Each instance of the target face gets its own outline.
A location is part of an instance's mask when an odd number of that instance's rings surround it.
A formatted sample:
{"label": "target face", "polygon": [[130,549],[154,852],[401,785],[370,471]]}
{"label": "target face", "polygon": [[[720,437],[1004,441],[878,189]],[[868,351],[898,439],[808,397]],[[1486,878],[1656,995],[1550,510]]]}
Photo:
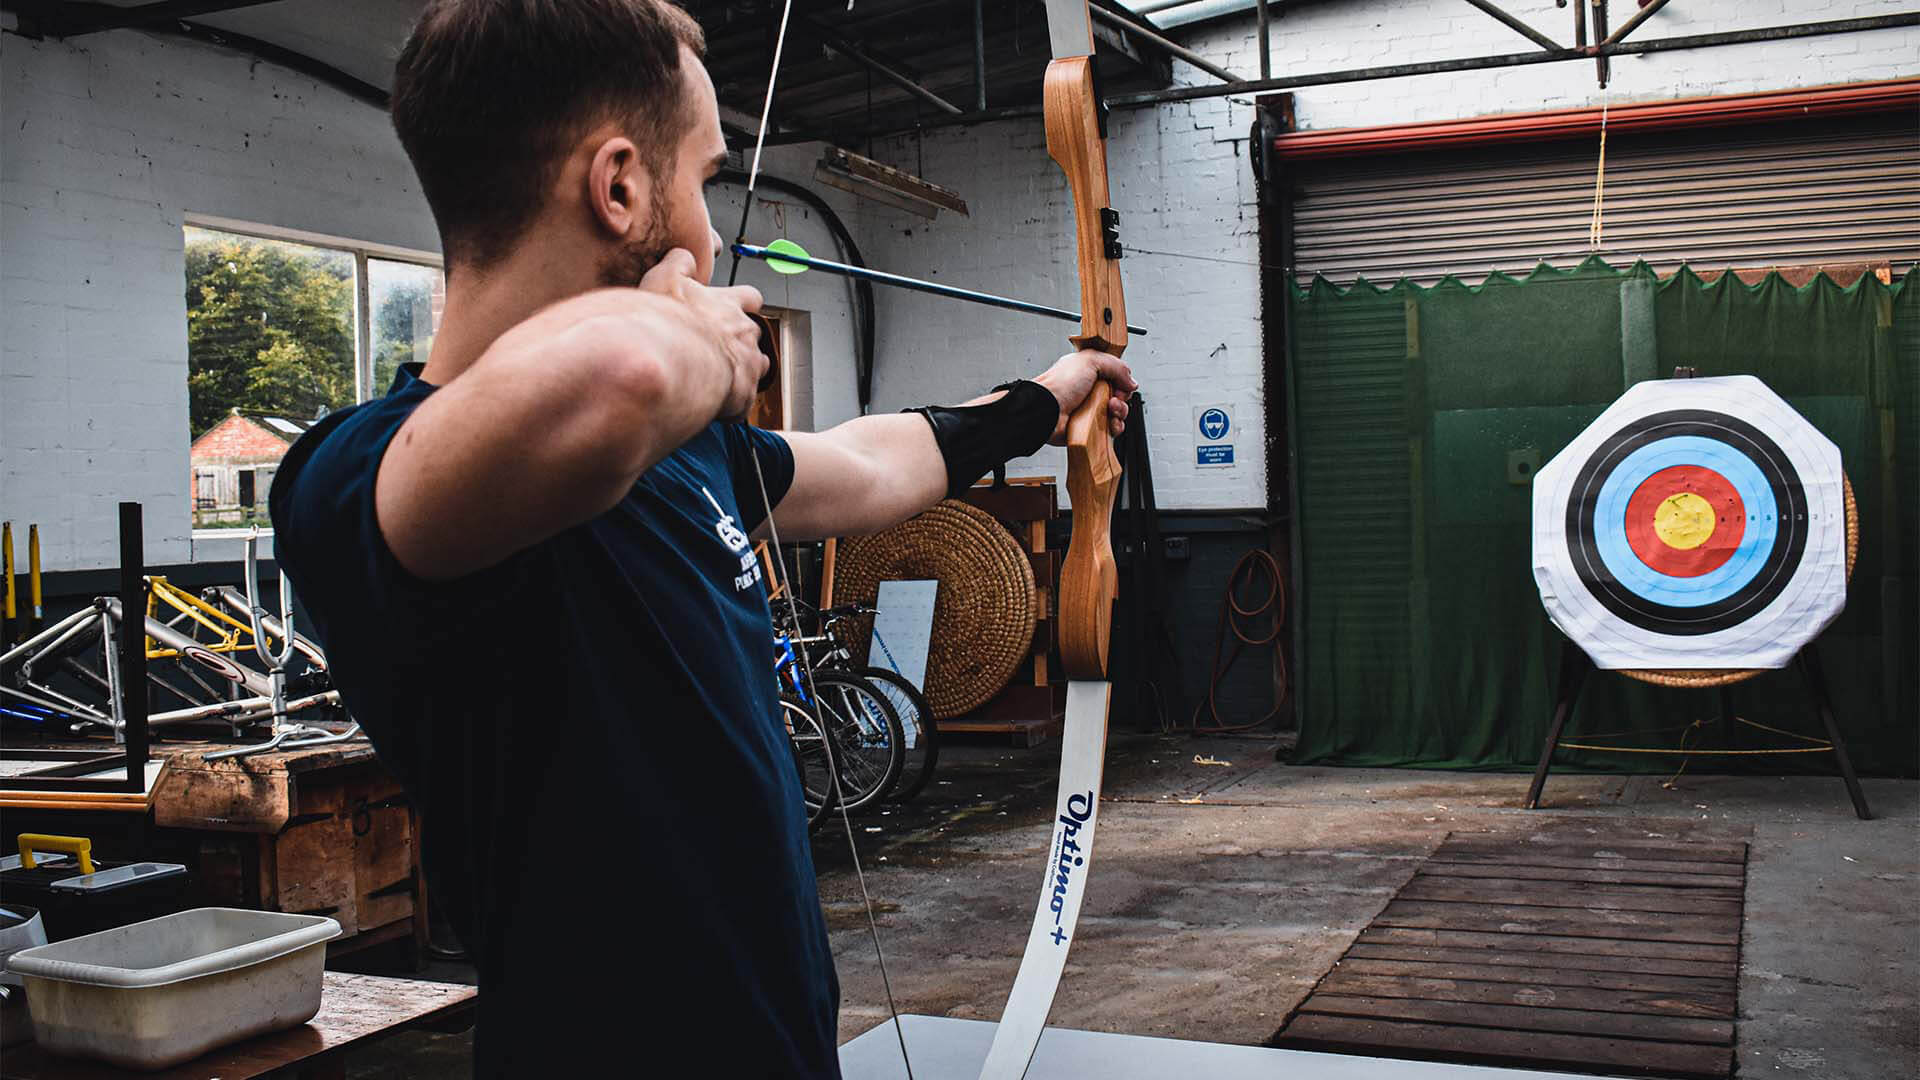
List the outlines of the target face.
{"label": "target face", "polygon": [[1838,449],[1757,379],[1740,377],[1645,382],[1631,389],[1537,475],[1534,490],[1534,571],[1550,617],[1603,668],[1779,668],[1838,614],[1845,598],[1845,520]]}

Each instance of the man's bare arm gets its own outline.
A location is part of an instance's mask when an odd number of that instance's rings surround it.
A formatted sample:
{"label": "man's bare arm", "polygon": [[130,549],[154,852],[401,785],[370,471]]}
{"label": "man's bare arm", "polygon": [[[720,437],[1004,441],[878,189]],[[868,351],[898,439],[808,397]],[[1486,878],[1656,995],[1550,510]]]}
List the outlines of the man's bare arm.
{"label": "man's bare arm", "polygon": [[614,506],[639,475],[719,416],[743,412],[765,363],[757,349],[757,329],[743,312],[758,307],[757,293],[744,305],[737,299],[752,290],[710,290],[683,295],[646,290],[608,289],[575,297],[544,310],[500,337],[475,364],[422,403],[397,433],[379,469],[375,498],[381,534],[405,569],[422,578],[444,581],[485,567]]}
{"label": "man's bare arm", "polygon": [[[862,416],[820,433],[787,433],[794,456],[794,480],[774,512],[783,540],[871,533],[889,527],[931,506],[944,495],[950,482],[945,461],[926,418],[910,413]],[[1107,379],[1113,389],[1108,412],[1116,435],[1128,414],[1125,399],[1135,387],[1129,370],[1120,360],[1104,354],[1084,352],[1064,357],[1036,380],[1063,403],[1055,430],[1055,442],[1063,435],[1066,414],[1086,396],[1096,377]],[[997,391],[964,404],[984,404],[1002,396]]]}

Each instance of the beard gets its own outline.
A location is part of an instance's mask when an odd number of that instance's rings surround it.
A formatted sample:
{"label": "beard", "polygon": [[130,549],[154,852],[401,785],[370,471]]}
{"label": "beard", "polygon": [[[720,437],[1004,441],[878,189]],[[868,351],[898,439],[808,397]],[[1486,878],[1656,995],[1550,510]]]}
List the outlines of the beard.
{"label": "beard", "polygon": [[661,261],[674,246],[672,224],[666,212],[668,193],[665,185],[655,185],[651,193],[651,203],[655,213],[636,239],[625,240],[614,250],[602,258],[598,271],[599,284],[606,287],[637,287],[645,274]]}
{"label": "beard", "polygon": [[608,287],[637,287],[646,273],[659,263],[672,248],[670,229],[660,222],[653,222],[638,239],[625,242],[602,259],[598,271],[599,284]]}

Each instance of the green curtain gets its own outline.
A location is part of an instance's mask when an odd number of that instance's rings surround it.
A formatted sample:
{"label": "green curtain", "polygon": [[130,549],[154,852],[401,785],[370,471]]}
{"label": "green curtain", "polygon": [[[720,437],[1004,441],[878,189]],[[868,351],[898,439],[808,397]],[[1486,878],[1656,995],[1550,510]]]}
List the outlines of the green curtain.
{"label": "green curtain", "polygon": [[[1545,617],[1530,571],[1530,477],[1630,385],[1690,365],[1701,375],[1748,374],[1760,377],[1838,445],[1858,500],[1862,536],[1845,612],[1818,642],[1839,724],[1860,772],[1910,777],[1920,770],[1919,603],[1920,511],[1920,290],[1913,273],[1890,285],[1870,275],[1844,288],[1822,275],[1798,289],[1774,274],[1751,286],[1726,273],[1708,284],[1686,270],[1663,280],[1642,263],[1620,271],[1595,258],[1569,271],[1543,265],[1524,278],[1495,275],[1479,286],[1358,283],[1342,290],[1320,279],[1291,293],[1290,425],[1298,502],[1300,763],[1468,768],[1530,767],[1537,759],[1549,719],[1562,639]],[[1589,678],[1565,740],[1627,746],[1768,749],[1797,745],[1791,737],[1738,724],[1686,729],[1721,712],[1719,691],[1659,689],[1607,672]],[[1810,737],[1822,734],[1800,674],[1790,667],[1730,687],[1726,704],[1742,719]],[[1829,773],[1832,755],[1820,754],[1694,758],[1692,770]],[[1557,767],[1655,773],[1678,766],[1679,757],[1563,749]]]}

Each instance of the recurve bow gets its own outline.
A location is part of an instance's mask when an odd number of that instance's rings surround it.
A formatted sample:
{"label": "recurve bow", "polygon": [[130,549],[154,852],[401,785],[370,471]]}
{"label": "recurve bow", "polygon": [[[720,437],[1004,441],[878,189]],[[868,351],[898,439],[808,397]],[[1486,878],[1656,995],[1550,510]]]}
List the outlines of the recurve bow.
{"label": "recurve bow", "polygon": [[[1069,680],[1056,813],[1039,902],[1021,964],[981,1074],[983,1080],[1008,1080],[1024,1076],[1038,1045],[1072,941],[1088,875],[1097,820],[1110,698],[1107,659],[1117,575],[1109,529],[1121,473],[1108,428],[1109,385],[1100,380],[1069,417],[1066,433],[1072,532],[1058,587],[1058,625],[1062,663]],[[1093,78],[1093,35],[1087,0],[1046,0],[1052,58],[1043,80],[1044,120],[1049,152],[1066,176],[1073,202],[1081,299],[1081,333],[1069,339],[1075,346],[1120,355],[1127,345],[1127,322],[1119,266],[1118,217],[1109,204],[1104,121]]]}

